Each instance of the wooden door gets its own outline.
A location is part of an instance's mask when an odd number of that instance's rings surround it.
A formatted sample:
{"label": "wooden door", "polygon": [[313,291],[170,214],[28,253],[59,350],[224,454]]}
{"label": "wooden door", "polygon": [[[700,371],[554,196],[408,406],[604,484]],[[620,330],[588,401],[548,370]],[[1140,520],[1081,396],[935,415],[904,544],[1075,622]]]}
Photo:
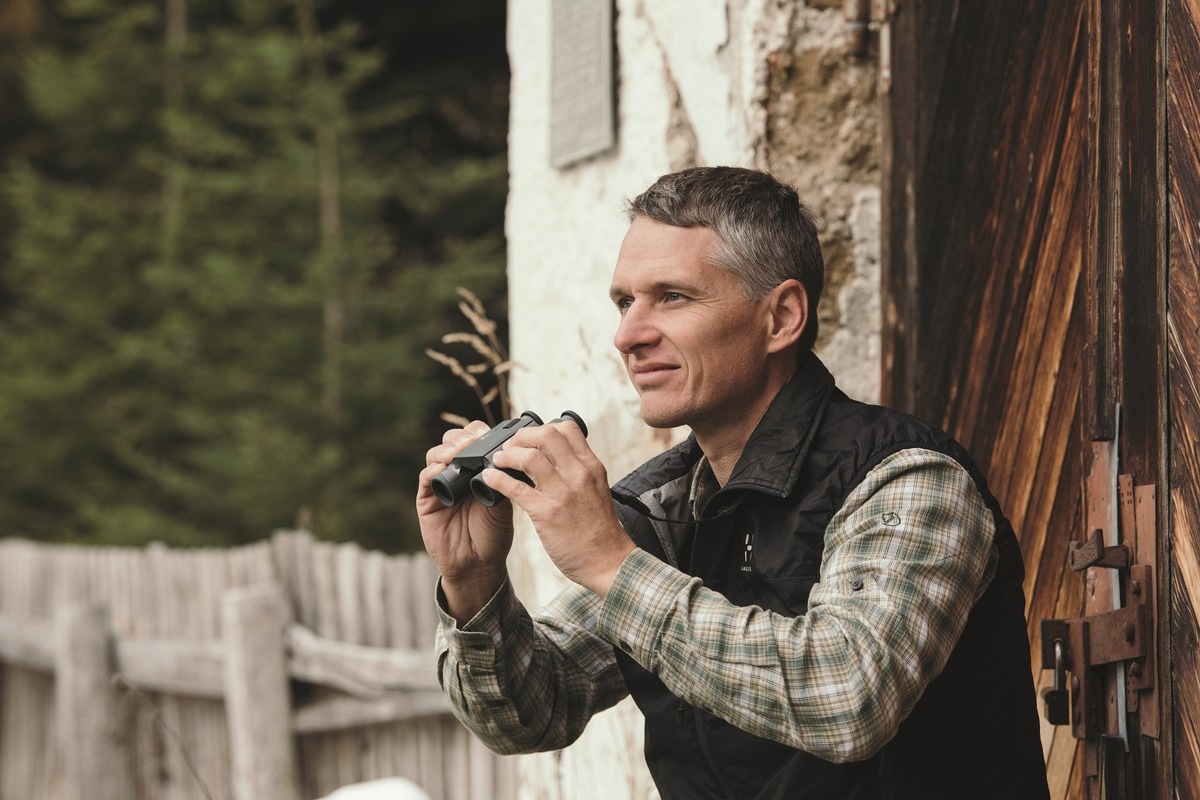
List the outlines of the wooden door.
{"label": "wooden door", "polygon": [[[1081,744],[1078,727],[1043,724],[1043,743],[1054,798],[1198,797],[1200,675],[1195,624],[1200,586],[1196,556],[1200,531],[1200,379],[1190,367],[1200,363],[1200,280],[1196,271],[1198,190],[1200,1],[1154,3],[1029,0],[920,0],[893,5],[885,34],[890,40],[884,204],[884,399],[946,427],[980,460],[1022,541],[1034,676],[1048,689],[1052,674],[1042,669],[1041,621],[1099,613],[1095,590],[1115,581],[1119,606],[1132,602],[1135,587],[1128,570],[1068,568],[1069,550],[1098,528],[1123,537],[1139,564],[1162,565],[1151,580],[1153,619],[1145,649],[1149,671],[1126,684],[1130,663],[1104,667],[1112,708],[1098,710],[1099,726]],[[1133,525],[1134,485],[1143,513]]]}

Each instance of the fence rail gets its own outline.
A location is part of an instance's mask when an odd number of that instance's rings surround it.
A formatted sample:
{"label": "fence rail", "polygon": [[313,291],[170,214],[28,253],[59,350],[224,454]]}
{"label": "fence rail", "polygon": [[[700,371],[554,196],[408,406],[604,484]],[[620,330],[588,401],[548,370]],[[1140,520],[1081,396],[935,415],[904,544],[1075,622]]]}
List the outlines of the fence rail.
{"label": "fence rail", "polygon": [[505,799],[514,795],[511,763],[488,752],[454,721],[437,685],[430,645],[435,624],[431,599],[436,573],[426,557],[390,557],[353,546],[318,542],[305,532],[282,532],[266,542],[228,550],[85,548],[0,539],[0,800],[36,797],[142,800],[310,800],[348,783],[400,774],[420,784],[435,798]]}

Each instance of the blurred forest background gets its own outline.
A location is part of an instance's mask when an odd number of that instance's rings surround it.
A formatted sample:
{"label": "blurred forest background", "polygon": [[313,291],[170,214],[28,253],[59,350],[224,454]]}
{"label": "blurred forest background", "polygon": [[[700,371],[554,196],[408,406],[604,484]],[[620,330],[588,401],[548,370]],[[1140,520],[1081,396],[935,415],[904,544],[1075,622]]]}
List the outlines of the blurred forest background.
{"label": "blurred forest background", "polygon": [[318,537],[394,552],[420,548],[412,500],[425,451],[441,439],[441,411],[480,417],[479,401],[449,369],[424,355],[446,333],[471,329],[457,307],[459,285],[479,294],[491,315],[503,321],[508,68],[503,1],[439,3],[356,0],[0,0],[0,535],[79,543],[227,546],[263,538],[276,529],[305,523]]}

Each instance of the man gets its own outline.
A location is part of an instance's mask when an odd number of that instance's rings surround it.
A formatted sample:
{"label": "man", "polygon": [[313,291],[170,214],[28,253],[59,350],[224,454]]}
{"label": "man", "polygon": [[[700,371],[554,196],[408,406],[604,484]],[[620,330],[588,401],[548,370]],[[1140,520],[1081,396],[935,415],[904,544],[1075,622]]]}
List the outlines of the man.
{"label": "man", "polygon": [[699,168],[665,176],[627,206],[631,224],[618,256],[610,293],[621,317],[614,340],[640,398],[641,414],[651,427],[690,426],[690,439],[637,469],[610,490],[603,466],[571,421],[521,429],[495,457],[494,466],[526,472],[532,487],[497,469],[483,471],[486,484],[527,511],[550,558],[574,585],[533,619],[516,601],[504,568],[512,537],[511,506],[485,508],[472,500],[447,509],[433,497],[429,481],[488,426],[451,431],[429,453],[416,500],[426,546],[441,570],[439,654],[442,683],[460,719],[498,753],[562,749],[577,738],[592,715],[631,694],[646,717],[646,759],[662,798],[1020,798],[1047,798],[1023,609],[1021,558],[1011,527],[965,451],[943,433],[911,417],[847,399],[812,350],[824,272],[814,224],[794,191],[764,173],[736,168]]}

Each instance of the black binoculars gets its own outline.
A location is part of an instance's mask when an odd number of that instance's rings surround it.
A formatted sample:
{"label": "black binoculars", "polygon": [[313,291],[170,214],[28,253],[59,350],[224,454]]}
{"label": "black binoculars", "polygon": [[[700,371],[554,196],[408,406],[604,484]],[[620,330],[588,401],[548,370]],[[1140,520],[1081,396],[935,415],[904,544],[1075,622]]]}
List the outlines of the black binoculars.
{"label": "black binoculars", "polygon": [[[448,508],[465,499],[469,491],[483,506],[492,507],[505,498],[486,485],[479,474],[484,468],[493,467],[492,455],[521,428],[542,425],[542,419],[532,412],[526,410],[518,418],[507,420],[497,425],[457,455],[449,465],[432,479],[432,488],[439,501]],[[588,430],[579,414],[568,410],[551,422],[559,422],[569,419],[575,422],[587,437]],[[532,486],[532,482],[524,473],[514,469],[503,469],[505,473]]]}

